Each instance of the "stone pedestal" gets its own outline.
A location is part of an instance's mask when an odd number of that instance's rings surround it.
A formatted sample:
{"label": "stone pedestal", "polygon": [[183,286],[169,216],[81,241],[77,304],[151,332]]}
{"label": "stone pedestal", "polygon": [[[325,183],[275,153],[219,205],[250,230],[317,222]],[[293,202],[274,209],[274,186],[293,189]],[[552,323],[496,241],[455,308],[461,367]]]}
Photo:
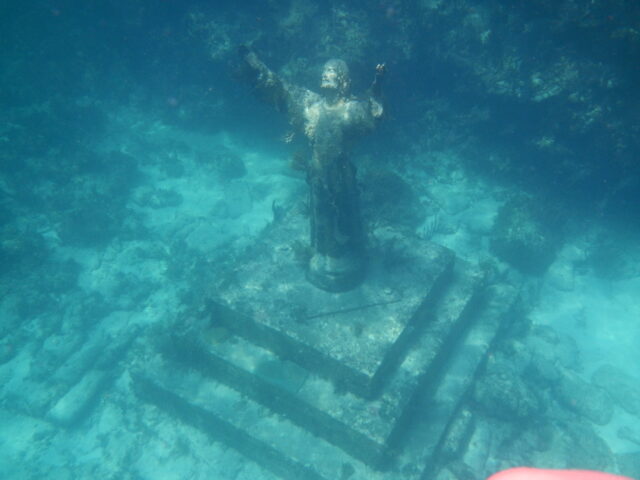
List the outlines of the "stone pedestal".
{"label": "stone pedestal", "polygon": [[219,284],[199,319],[165,341],[163,362],[149,364],[133,378],[138,396],[221,441],[282,478],[336,479],[357,474],[354,478],[381,479],[403,478],[417,480],[427,471],[435,471],[439,450],[484,357],[517,296],[511,287],[484,291],[482,274],[442,247],[421,240],[403,237],[390,231],[377,233],[368,273],[361,286],[340,294],[317,289],[303,278],[304,264],[297,260],[295,242],[305,241],[305,221],[291,217],[269,230],[248,255],[240,258],[232,275]]}

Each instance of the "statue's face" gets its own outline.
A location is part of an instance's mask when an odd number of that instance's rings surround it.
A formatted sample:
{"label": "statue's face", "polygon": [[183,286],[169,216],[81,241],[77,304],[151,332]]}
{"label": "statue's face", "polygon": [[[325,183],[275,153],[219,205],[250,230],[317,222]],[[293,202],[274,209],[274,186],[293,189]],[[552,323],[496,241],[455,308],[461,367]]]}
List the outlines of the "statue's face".
{"label": "statue's face", "polygon": [[350,82],[348,68],[345,62],[341,60],[334,59],[327,62],[324,66],[321,79],[321,89],[334,90],[341,94],[346,94],[349,88]]}

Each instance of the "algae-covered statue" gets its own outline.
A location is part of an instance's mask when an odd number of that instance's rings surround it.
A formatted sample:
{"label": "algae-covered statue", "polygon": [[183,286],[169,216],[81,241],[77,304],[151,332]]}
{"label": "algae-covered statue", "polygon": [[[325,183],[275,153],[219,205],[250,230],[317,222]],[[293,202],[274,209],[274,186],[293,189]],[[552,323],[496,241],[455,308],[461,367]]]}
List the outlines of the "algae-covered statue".
{"label": "algae-covered statue", "polygon": [[360,211],[355,169],[348,156],[351,141],[372,130],[383,113],[381,98],[381,81],[386,69],[383,64],[377,65],[373,83],[366,97],[359,99],[350,95],[350,80],[348,68],[344,61],[335,59],[327,61],[323,68],[319,93],[287,83],[265,65],[255,53],[243,47],[240,52],[247,69],[251,83],[266,100],[275,105],[278,110],[288,114],[292,124],[303,132],[310,142],[312,155],[307,167],[307,180],[310,187],[311,257],[308,269],[308,279],[319,288],[334,292],[345,291],[358,285],[364,276],[366,259],[365,238]]}

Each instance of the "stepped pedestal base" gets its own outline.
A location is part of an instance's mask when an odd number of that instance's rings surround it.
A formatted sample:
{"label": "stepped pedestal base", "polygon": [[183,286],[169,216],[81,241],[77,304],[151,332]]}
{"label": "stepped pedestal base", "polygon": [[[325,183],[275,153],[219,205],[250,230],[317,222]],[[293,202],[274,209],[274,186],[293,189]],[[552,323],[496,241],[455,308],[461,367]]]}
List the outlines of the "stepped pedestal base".
{"label": "stepped pedestal base", "polygon": [[450,424],[460,425],[460,407],[487,352],[516,299],[515,291],[507,286],[484,289],[481,272],[464,262],[455,262],[452,252],[427,242],[388,235],[373,249],[368,276],[361,286],[340,295],[322,291],[307,282],[290,245],[291,239],[304,238],[303,226],[293,221],[271,229],[251,254],[239,260],[233,276],[222,282],[199,320],[183,332],[169,335],[161,362],[146,365],[133,379],[139,396],[205,432],[283,478],[334,479],[353,471],[354,478],[383,479],[397,478],[418,479],[437,465],[440,446],[463,442],[465,437],[445,434]]}

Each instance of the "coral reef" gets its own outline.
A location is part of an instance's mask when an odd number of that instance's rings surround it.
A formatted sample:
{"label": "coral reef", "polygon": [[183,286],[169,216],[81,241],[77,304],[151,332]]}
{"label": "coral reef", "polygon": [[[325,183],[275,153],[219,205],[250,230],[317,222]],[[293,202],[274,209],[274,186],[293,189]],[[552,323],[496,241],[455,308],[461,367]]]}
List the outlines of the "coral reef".
{"label": "coral reef", "polygon": [[516,197],[504,204],[499,211],[491,235],[491,248],[496,255],[524,272],[540,275],[545,272],[554,259],[561,242],[561,233],[559,225],[541,203],[532,198],[522,197]]}

